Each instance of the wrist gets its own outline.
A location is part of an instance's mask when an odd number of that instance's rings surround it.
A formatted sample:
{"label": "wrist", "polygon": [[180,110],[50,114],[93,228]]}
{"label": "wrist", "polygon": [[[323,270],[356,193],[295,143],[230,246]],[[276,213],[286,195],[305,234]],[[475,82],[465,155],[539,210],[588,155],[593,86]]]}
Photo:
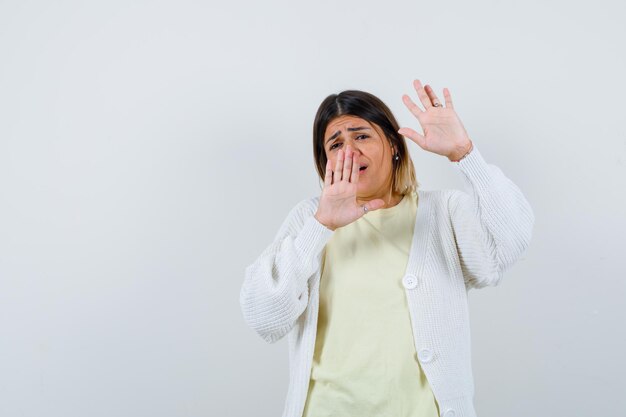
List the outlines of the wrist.
{"label": "wrist", "polygon": [[470,139],[469,142],[470,143],[459,146],[458,150],[449,155],[448,154],[448,159],[452,162],[458,162],[463,159],[468,155],[470,154],[473,149],[473,143]]}
{"label": "wrist", "polygon": [[315,219],[321,224],[325,227],[332,231],[334,231],[336,228],[330,225],[330,223],[320,218],[319,214],[317,212],[314,216]]}

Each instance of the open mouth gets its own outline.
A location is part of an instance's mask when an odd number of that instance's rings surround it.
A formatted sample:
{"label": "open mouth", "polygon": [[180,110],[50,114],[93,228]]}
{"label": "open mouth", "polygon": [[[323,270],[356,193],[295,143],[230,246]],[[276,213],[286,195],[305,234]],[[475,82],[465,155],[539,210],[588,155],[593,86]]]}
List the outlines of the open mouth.
{"label": "open mouth", "polygon": [[367,168],[367,166],[363,166],[359,168],[359,171],[362,172],[366,170]]}

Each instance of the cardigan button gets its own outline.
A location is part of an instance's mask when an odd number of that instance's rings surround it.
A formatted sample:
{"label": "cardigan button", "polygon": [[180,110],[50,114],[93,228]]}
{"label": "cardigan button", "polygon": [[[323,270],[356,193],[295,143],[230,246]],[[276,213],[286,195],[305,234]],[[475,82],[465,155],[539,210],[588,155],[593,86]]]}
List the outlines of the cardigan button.
{"label": "cardigan button", "polygon": [[419,350],[418,355],[419,358],[421,362],[426,363],[430,362],[433,358],[433,354],[431,350],[426,348],[424,348]]}
{"label": "cardigan button", "polygon": [[442,412],[441,417],[454,417],[456,414],[454,410],[452,409],[448,409],[444,411],[446,412]]}
{"label": "cardigan button", "polygon": [[414,289],[417,285],[417,278],[415,275],[409,274],[404,276],[402,281],[405,288],[410,289]]}

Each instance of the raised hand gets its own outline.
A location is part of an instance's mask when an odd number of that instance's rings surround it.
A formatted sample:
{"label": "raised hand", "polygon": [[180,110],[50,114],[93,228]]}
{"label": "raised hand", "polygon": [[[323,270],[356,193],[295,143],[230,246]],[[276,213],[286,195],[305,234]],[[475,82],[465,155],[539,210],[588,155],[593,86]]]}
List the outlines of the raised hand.
{"label": "raised hand", "polygon": [[[331,230],[350,224],[365,214],[363,206],[358,204],[356,200],[359,174],[358,154],[354,153],[349,144],[344,154],[343,148],[338,151],[334,172],[332,168],[330,159],[327,160],[323,190],[315,217],[318,221]],[[376,199],[368,202],[364,205],[369,212],[381,208],[385,205],[385,201],[381,199]]]}
{"label": "raised hand", "polygon": [[443,89],[445,101],[445,107],[442,106],[432,88],[428,85],[424,88],[419,80],[415,80],[413,84],[420,100],[425,109],[424,111],[414,103],[408,95],[403,95],[403,102],[411,112],[418,120],[424,133],[423,135],[410,128],[402,127],[398,132],[415,142],[424,150],[448,157],[452,161],[458,160],[472,148],[472,143],[462,123],[454,109],[450,92],[447,88]]}

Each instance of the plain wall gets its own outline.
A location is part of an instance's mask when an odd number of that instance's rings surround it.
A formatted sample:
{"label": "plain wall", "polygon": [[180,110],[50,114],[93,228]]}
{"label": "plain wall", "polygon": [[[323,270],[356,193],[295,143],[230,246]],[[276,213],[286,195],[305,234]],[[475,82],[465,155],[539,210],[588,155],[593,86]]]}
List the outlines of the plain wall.
{"label": "plain wall", "polygon": [[[355,88],[375,93],[389,105],[403,125],[421,131],[418,121],[405,109],[400,96],[407,92],[417,101],[411,82],[415,77],[433,86],[439,95],[448,86],[461,120],[488,163],[496,165],[521,188],[534,209],[536,220],[531,246],[498,287],[470,291],[475,401],[478,416],[618,416],[626,410],[626,368],[624,240],[626,229],[626,169],[624,4],[618,1],[432,2],[403,1],[229,2],[119,0],[94,2],[0,1],[0,415],[29,417],[192,416],[278,416],[282,411],[288,383],[287,342],[267,344],[244,324],[238,300],[244,271],[270,242],[289,210],[300,200],[321,193],[312,157],[312,121],[318,105],[328,94]],[[462,181],[447,158],[427,152],[408,141],[422,189],[462,188]]]}

